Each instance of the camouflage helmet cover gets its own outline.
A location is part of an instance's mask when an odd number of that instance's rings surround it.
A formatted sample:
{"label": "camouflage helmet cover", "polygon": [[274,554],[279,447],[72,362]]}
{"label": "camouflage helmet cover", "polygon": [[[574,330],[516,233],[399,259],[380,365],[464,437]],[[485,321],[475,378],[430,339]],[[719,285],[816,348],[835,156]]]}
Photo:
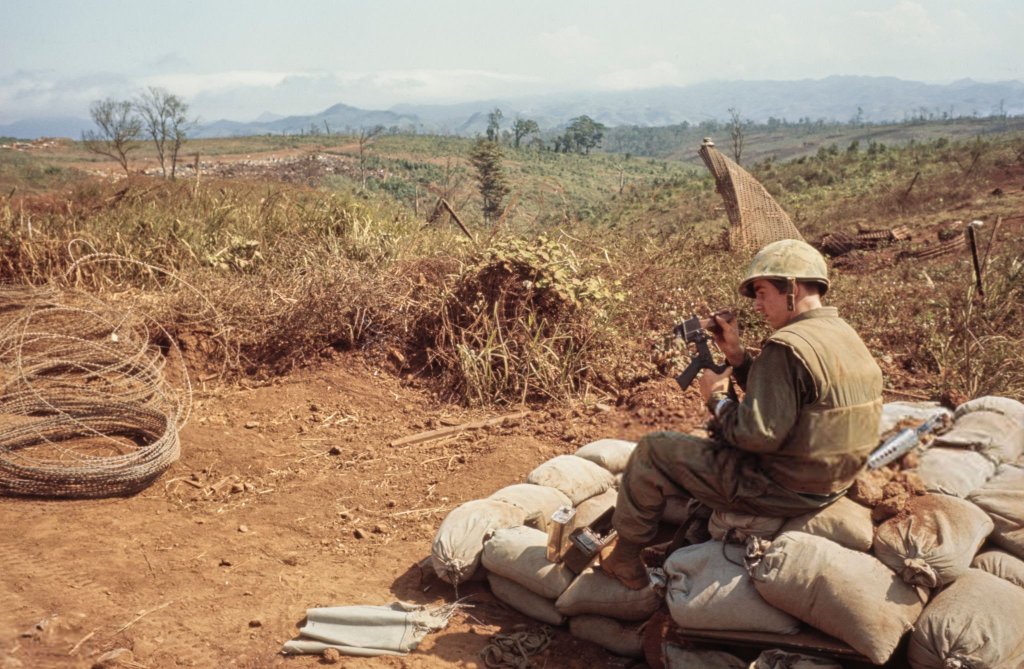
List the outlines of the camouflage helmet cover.
{"label": "camouflage helmet cover", "polygon": [[792,279],[798,282],[813,282],[819,284],[823,295],[829,288],[828,270],[824,257],[814,248],[802,240],[784,239],[766,245],[754,257],[738,290],[741,295],[750,298],[754,297],[752,283],[758,279],[776,279],[787,280]]}

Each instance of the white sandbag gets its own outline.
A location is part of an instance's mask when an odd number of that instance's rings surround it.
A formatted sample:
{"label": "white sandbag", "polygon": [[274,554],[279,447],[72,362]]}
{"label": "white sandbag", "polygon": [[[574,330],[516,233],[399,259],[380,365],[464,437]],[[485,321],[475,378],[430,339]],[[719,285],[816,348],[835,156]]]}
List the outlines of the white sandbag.
{"label": "white sandbag", "polygon": [[932,445],[938,447],[963,448],[979,451],[996,462],[1015,462],[1024,451],[1024,426],[1013,416],[994,411],[975,410],[961,415],[949,431],[936,437]]}
{"label": "white sandbag", "polygon": [[563,506],[571,506],[571,500],[563,493],[555,488],[524,483],[511,485],[501,489],[490,495],[488,499],[501,501],[521,508],[527,514],[525,523],[546,532],[550,524],[552,514]]}
{"label": "white sandbag", "polygon": [[750,561],[750,573],[759,594],[771,605],[845,642],[876,664],[884,664],[892,654],[904,633],[912,627],[923,607],[917,591],[897,577],[891,570],[871,555],[850,550],[826,539],[799,532],[787,532],[777,536],[758,561]]}
{"label": "white sandbag", "polygon": [[972,562],[971,566],[1001,578],[1024,588],[1024,561],[1004,551],[992,549],[978,554]]}
{"label": "white sandbag", "polygon": [[540,596],[534,593],[515,582],[493,573],[488,573],[487,578],[493,595],[499,600],[519,612],[533,619],[552,625],[560,625],[565,621],[565,617],[555,609],[554,601]]}
{"label": "white sandbag", "polygon": [[547,534],[539,530],[524,526],[496,530],[490,539],[484,544],[482,559],[484,566],[491,572],[512,580],[542,597],[554,600],[565,591],[575,576],[564,564],[548,562],[546,555]]}
{"label": "white sandbag", "polygon": [[747,669],[747,663],[741,659],[723,651],[690,649],[677,646],[673,644],[666,644],[664,655],[664,663],[665,669]]}
{"label": "white sandbag", "polygon": [[922,423],[937,413],[952,414],[949,410],[937,402],[891,402],[884,404],[880,419],[879,432],[880,436],[893,429],[903,420],[910,419],[916,424]]}
{"label": "white sandbag", "polygon": [[842,665],[833,660],[794,652],[789,652],[778,649],[764,650],[754,662],[750,664],[749,669],[843,669]]}
{"label": "white sandbag", "polygon": [[983,542],[993,529],[993,522],[982,509],[969,501],[943,494],[928,494],[909,499],[905,512],[886,521],[877,528],[872,551],[879,559],[909,584],[930,588],[935,588],[951,583],[968,570],[971,562]]}
{"label": "white sandbag", "polygon": [[990,538],[992,542],[1024,561],[1024,467],[1008,465],[1002,465],[995,476],[984,486],[973,492],[968,499],[984,510],[994,522],[994,530]]}
{"label": "white sandbag", "polygon": [[958,406],[954,414],[954,418],[958,419],[970,413],[980,411],[1000,413],[1014,419],[1018,425],[1024,426],[1024,404],[1011,398],[995,396],[982,396],[968,401]]}
{"label": "white sandbag", "polygon": [[463,504],[451,511],[439,527],[432,545],[432,564],[435,571],[442,580],[454,584],[463,583],[470,579],[479,565],[484,543],[495,530],[522,525],[526,516],[521,509],[509,504],[493,500],[474,500]]}
{"label": "white sandbag", "polygon": [[620,622],[608,617],[592,615],[581,615],[569,618],[569,630],[574,637],[594,643],[614,654],[625,657],[642,658],[643,654],[641,626],[636,624],[630,625],[624,625]]}
{"label": "white sandbag", "polygon": [[629,458],[636,446],[636,442],[614,439],[601,439],[581,447],[575,452],[576,456],[590,461],[600,466],[614,474],[618,474],[624,471]]}
{"label": "white sandbag", "polygon": [[1024,666],[1024,589],[981,570],[972,569],[936,596],[917,621],[910,639],[908,658],[912,669],[1017,669]]}
{"label": "white sandbag", "polygon": [[663,599],[661,592],[650,585],[641,590],[631,590],[612,577],[599,570],[588,568],[580,574],[557,600],[555,604],[557,610],[567,616],[573,616],[586,614],[599,615],[627,621],[642,621],[648,619],[660,606]]}
{"label": "white sandbag", "polygon": [[610,509],[614,508],[619,493],[614,489],[610,489],[605,492],[585,500],[576,507],[576,513],[573,520],[573,528],[576,528],[588,526]]}
{"label": "white sandbag", "polygon": [[870,550],[873,541],[874,529],[871,514],[871,509],[844,496],[823,509],[787,520],[780,530],[782,532],[797,531],[828,539],[852,550],[864,552]]}
{"label": "white sandbag", "polygon": [[913,470],[920,478],[928,491],[947,494],[962,498],[983,485],[993,476],[996,466],[993,461],[981,453],[957,448],[932,447],[927,449],[920,457],[917,468]]}
{"label": "white sandbag", "polygon": [[699,630],[760,632],[782,634],[792,634],[799,631],[799,622],[791,616],[771,606],[758,594],[743,564],[744,547],[714,540],[676,550],[665,560],[664,569],[668,580],[666,598],[670,614],[677,624],[684,629]]}
{"label": "white sandbag", "polygon": [[573,455],[560,455],[541,464],[528,475],[527,482],[537,485],[544,485],[556,488],[568,496],[574,505],[603,492],[614,486],[615,478],[613,474],[597,464]]}
{"label": "white sandbag", "polygon": [[769,539],[777,533],[785,522],[784,518],[762,516],[740,513],[715,510],[711,514],[708,524],[708,529],[713,540],[743,543],[750,537]]}

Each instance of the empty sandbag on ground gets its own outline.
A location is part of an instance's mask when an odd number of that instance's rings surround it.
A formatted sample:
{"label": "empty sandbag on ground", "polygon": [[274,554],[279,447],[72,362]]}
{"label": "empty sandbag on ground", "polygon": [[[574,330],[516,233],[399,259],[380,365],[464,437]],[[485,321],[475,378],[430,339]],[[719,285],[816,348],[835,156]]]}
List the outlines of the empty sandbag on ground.
{"label": "empty sandbag on ground", "polygon": [[637,624],[625,625],[618,621],[609,617],[592,615],[581,615],[569,618],[569,630],[574,637],[594,643],[619,656],[638,658],[643,657],[641,625]]}
{"label": "empty sandbag on ground", "polygon": [[576,456],[586,459],[606,469],[615,475],[624,471],[629,458],[636,446],[636,442],[614,439],[601,439],[581,447],[575,452]]}
{"label": "empty sandbag on ground", "polygon": [[542,597],[553,600],[563,593],[576,576],[564,564],[548,562],[546,555],[548,535],[539,530],[524,526],[510,528],[496,530],[491,538],[486,541],[483,548],[482,561],[488,571],[510,579]]}
{"label": "empty sandbag on ground", "polygon": [[557,610],[567,616],[588,614],[604,616],[627,621],[641,621],[649,619],[661,605],[663,598],[661,591],[650,585],[641,590],[631,590],[612,577],[599,570],[588,568],[580,574],[557,600],[555,605]]}
{"label": "empty sandbag on ground", "polygon": [[1024,467],[1009,465],[1002,465],[995,476],[984,486],[974,492],[967,498],[985,511],[994,522],[994,530],[989,540],[1024,561]]}
{"label": "empty sandbag on ground", "polygon": [[993,460],[979,452],[958,448],[930,447],[921,455],[917,466],[914,470],[923,482],[928,491],[947,494],[963,498],[968,496],[973,491],[983,486],[995,474],[996,466]]}
{"label": "empty sandbag on ground", "polygon": [[874,529],[871,513],[871,509],[844,496],[832,504],[820,510],[787,520],[781,529],[782,532],[797,531],[828,539],[852,550],[864,552],[870,550],[873,541]]}
{"label": "empty sandbag on ground", "polygon": [[719,541],[728,541],[743,543],[750,537],[769,539],[775,535],[786,521],[782,518],[762,516],[740,513],[714,510],[711,514],[708,524],[708,529],[712,539]]}
{"label": "empty sandbag on ground", "polygon": [[571,500],[563,493],[555,488],[524,483],[507,486],[490,495],[488,499],[500,501],[516,506],[522,509],[526,515],[526,524],[533,526],[546,532],[550,524],[552,514],[563,506],[572,506]]}
{"label": "empty sandbag on ground", "polygon": [[787,532],[778,536],[759,556],[755,553],[748,565],[756,589],[769,604],[845,642],[876,664],[884,664],[892,654],[904,633],[910,629],[924,606],[916,589],[905,583],[874,556],[845,548],[829,540],[798,532]]}
{"label": "empty sandbag on ground", "polygon": [[972,562],[971,566],[1001,578],[1024,588],[1024,561],[1004,551],[992,549],[978,554]]}
{"label": "empty sandbag on ground", "polygon": [[725,651],[689,649],[671,644],[666,644],[664,652],[664,664],[666,669],[747,669],[749,663]]}
{"label": "empty sandbag on ground", "polygon": [[981,570],[972,569],[934,597],[917,621],[910,640],[908,658],[912,669],[1017,669],[1024,666],[1024,589]]}
{"label": "empty sandbag on ground", "polygon": [[613,474],[599,465],[574,455],[560,455],[541,464],[528,475],[526,482],[537,485],[544,485],[556,488],[568,496],[574,506],[589,498],[602,493],[615,485],[615,478]]}
{"label": "empty sandbag on ground", "polygon": [[993,530],[993,522],[983,510],[971,502],[953,496],[937,494],[928,494],[910,499],[906,513],[890,519],[877,528],[872,551],[879,559],[909,584],[932,588],[949,584],[969,569],[972,560],[987,537]]}
{"label": "empty sandbag on ground", "polygon": [[473,500],[453,509],[441,524],[435,536],[432,547],[432,564],[437,575],[443,580],[452,584],[462,583],[470,579],[478,566],[485,542],[495,530],[523,525],[525,514],[522,509],[507,503],[494,500]]}
{"label": "empty sandbag on ground", "polygon": [[758,593],[743,564],[744,547],[715,540],[675,550],[665,561],[664,568],[667,578],[666,600],[671,617],[681,628],[694,630],[739,631],[790,634],[799,631],[799,620],[769,605]]}
{"label": "empty sandbag on ground", "polygon": [[499,600],[519,612],[533,619],[553,625],[560,625],[567,619],[555,609],[554,601],[540,596],[515,582],[493,573],[487,573],[487,579],[493,595]]}
{"label": "empty sandbag on ground", "polygon": [[831,659],[817,657],[801,653],[789,652],[778,649],[764,650],[754,662],[750,664],[749,669],[843,669],[842,665]]}

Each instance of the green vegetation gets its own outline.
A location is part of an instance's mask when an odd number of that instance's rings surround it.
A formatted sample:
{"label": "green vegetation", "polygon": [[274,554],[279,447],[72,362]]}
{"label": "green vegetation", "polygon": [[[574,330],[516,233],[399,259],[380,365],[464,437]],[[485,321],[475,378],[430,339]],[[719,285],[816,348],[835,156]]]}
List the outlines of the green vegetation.
{"label": "green vegetation", "polygon": [[[70,283],[102,294],[126,288],[152,293],[152,314],[185,348],[193,363],[230,375],[273,376],[337,349],[357,349],[372,357],[400,361],[401,371],[467,403],[510,403],[628,395],[638,384],[667,372],[681,354],[664,336],[683,316],[727,306],[736,308],[750,344],[765,332],[759,318],[733,292],[748,257],[726,250],[721,237],[728,224],[714,183],[704,170],[676,161],[604,152],[579,155],[504,145],[502,164],[509,188],[500,225],[486,227],[470,157],[475,142],[461,138],[378,134],[360,147],[359,137],[246,138],[189,142],[204,159],[239,153],[263,170],[250,176],[189,175],[170,181],[137,175],[115,182],[78,172],[72,165],[96,165],[74,144],[0,154],[0,280]],[[914,236],[888,247],[837,258],[831,299],[855,325],[883,365],[889,386],[924,396],[1000,394],[1024,399],[1024,254],[1020,185],[1024,176],[1024,134],[956,131],[958,123],[929,126],[905,142],[839,138],[810,150],[799,133],[770,143],[800,155],[787,161],[766,156],[758,130],[744,127],[750,169],[779,201],[812,244],[828,233],[908,226]],[[962,220],[983,219],[983,244],[1000,218],[1004,220],[988,258],[983,297],[976,292],[969,256],[962,253],[917,262],[899,253],[963,233]],[[86,262],[65,275],[73,260],[93,252],[110,253],[173,271],[175,280],[159,279],[142,264]],[[473,239],[433,212],[439,197],[451,204]],[[156,162],[152,148],[142,147],[133,160]],[[294,163],[312,170],[292,180]]]}

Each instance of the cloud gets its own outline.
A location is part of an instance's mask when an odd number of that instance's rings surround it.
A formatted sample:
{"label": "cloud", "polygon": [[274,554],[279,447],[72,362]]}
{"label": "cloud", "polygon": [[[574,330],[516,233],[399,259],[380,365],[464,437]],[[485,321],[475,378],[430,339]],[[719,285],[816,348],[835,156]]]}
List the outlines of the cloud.
{"label": "cloud", "polygon": [[664,61],[659,61],[643,67],[621,69],[609,72],[597,78],[596,83],[600,88],[614,90],[625,90],[677,85],[681,84],[681,74],[678,68],[672,63]]}
{"label": "cloud", "polygon": [[888,9],[879,11],[858,10],[855,15],[863,19],[878,32],[895,39],[900,43],[911,41],[921,44],[934,45],[942,31],[927,9],[921,3],[908,0],[902,0]]}

